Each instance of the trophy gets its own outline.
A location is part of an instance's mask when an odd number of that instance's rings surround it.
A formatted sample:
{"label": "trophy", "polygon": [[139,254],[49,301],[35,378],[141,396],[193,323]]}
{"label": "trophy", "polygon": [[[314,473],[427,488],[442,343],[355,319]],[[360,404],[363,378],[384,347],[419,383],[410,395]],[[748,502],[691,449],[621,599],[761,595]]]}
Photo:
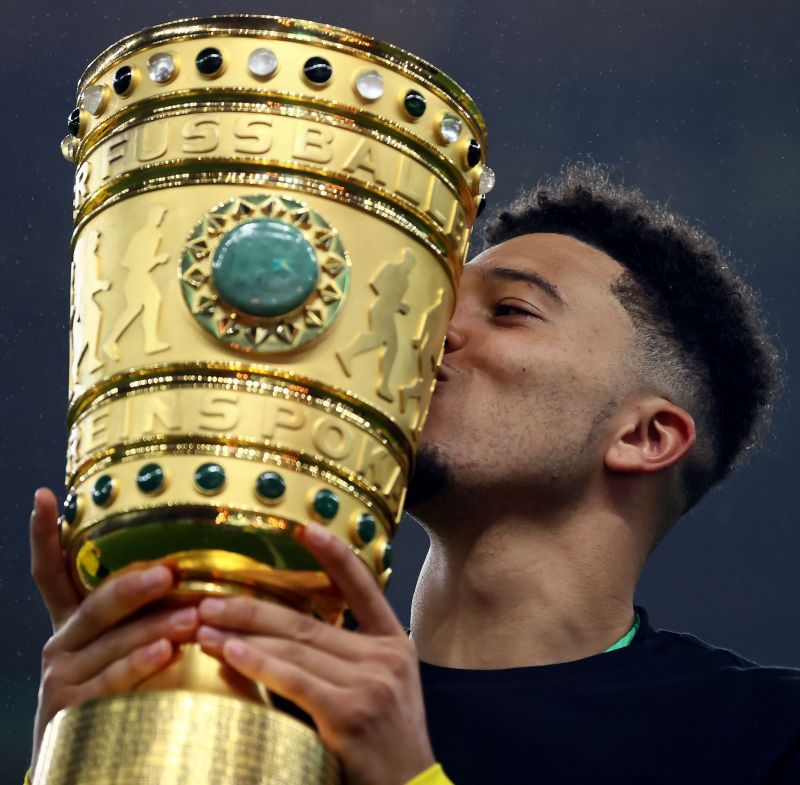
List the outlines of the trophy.
{"label": "trophy", "polygon": [[[383,586],[391,570],[391,538],[401,514],[408,478],[431,396],[472,226],[495,179],[485,162],[486,132],[482,116],[468,95],[432,65],[404,51],[352,31],[293,19],[252,15],[227,15],[177,21],[145,29],[113,45],[92,62],[81,79],[62,152],[75,166],[68,427],[67,496],[59,527],[75,582],[86,594],[130,563],[169,560],[179,578],[171,603],[190,603],[205,595],[252,594],[339,624],[345,605],[335,586],[292,534],[312,520],[325,525],[359,556]],[[339,764],[308,725],[271,705],[268,693],[189,643],[168,667],[132,692],[61,711],[47,728],[35,776],[36,785],[338,783]]]}

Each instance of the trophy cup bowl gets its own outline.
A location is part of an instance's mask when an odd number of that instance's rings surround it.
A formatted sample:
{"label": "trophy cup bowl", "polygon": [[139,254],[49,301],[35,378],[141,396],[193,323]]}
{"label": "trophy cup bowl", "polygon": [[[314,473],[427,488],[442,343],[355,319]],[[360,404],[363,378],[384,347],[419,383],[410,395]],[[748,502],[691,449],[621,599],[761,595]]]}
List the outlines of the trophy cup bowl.
{"label": "trophy cup bowl", "polygon": [[[167,560],[180,578],[171,603],[186,603],[211,594],[251,593],[338,624],[345,604],[335,586],[293,535],[295,529],[317,520],[350,546],[383,586],[391,570],[391,545],[435,380],[472,226],[494,178],[485,163],[486,131],[480,112],[465,92],[426,61],[366,36],[326,25],[268,16],[228,15],[176,21],[146,29],[110,46],[84,72],[62,152],[75,166],[66,500],[60,530],[75,582],[87,594],[108,575],[139,562]],[[38,783],[337,783],[339,765],[308,725],[272,707],[265,692],[189,644],[168,668],[133,692],[64,710],[49,724],[34,776]]]}

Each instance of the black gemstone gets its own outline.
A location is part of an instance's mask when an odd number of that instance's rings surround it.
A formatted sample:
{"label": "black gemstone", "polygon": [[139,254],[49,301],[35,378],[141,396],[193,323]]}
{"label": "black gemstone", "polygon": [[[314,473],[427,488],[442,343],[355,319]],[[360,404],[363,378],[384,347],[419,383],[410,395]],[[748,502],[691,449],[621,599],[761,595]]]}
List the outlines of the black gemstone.
{"label": "black gemstone", "polygon": [[81,112],[80,108],[76,108],[68,115],[68,131],[74,136],[78,136],[80,129]]}
{"label": "black gemstone", "polygon": [[303,69],[305,77],[314,84],[324,84],[329,81],[332,75],[332,66],[327,60],[321,57],[311,57],[305,63]]}
{"label": "black gemstone", "polygon": [[77,518],[78,506],[78,497],[74,494],[70,493],[67,497],[64,503],[63,519],[69,524],[73,524]]}
{"label": "black gemstone", "polygon": [[114,489],[114,483],[113,478],[109,475],[102,475],[96,482],[91,491],[92,498],[97,506],[104,507],[111,503]]}
{"label": "black gemstone", "polygon": [[481,144],[476,140],[472,138],[468,144],[466,158],[468,167],[472,168],[478,164],[481,159]]}
{"label": "black gemstone", "polygon": [[219,490],[224,486],[226,478],[224,468],[220,465],[213,462],[202,464],[197,470],[194,475],[194,481],[201,491],[212,493]]}
{"label": "black gemstone", "polygon": [[279,499],[285,492],[286,488],[286,484],[283,478],[276,472],[269,471],[263,473],[258,477],[256,485],[257,491],[259,495],[271,501]]}
{"label": "black gemstone", "polygon": [[152,463],[146,465],[139,470],[137,477],[137,484],[140,490],[145,493],[154,493],[161,489],[165,480],[165,474],[163,468],[159,464]]}
{"label": "black gemstone", "polygon": [[476,213],[476,217],[479,217],[485,209],[486,205],[486,195],[481,195],[478,205],[477,211]]}
{"label": "black gemstone", "polygon": [[129,66],[123,66],[117,70],[114,76],[112,85],[114,90],[117,95],[123,95],[127,93],[131,86],[133,77],[133,69]]}
{"label": "black gemstone", "polygon": [[367,514],[362,514],[357,521],[357,531],[358,537],[361,541],[365,545],[371,542],[374,538],[377,526],[374,516]]}
{"label": "black gemstone", "polygon": [[202,50],[196,57],[196,65],[199,72],[209,76],[218,73],[222,67],[223,59],[220,50],[213,47],[209,47]]}
{"label": "black gemstone", "polygon": [[318,515],[327,520],[332,519],[337,514],[340,504],[338,496],[333,491],[326,489],[322,489],[316,493],[313,502],[313,508]]}
{"label": "black gemstone", "polygon": [[424,114],[426,107],[426,98],[419,92],[412,89],[407,92],[404,99],[404,106],[409,115],[415,118],[419,118]]}

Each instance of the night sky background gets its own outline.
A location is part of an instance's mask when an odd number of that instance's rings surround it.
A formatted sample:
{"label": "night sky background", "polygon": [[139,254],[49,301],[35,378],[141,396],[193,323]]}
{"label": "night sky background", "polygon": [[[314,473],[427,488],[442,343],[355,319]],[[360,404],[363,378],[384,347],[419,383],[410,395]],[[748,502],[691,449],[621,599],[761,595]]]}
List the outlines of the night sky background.
{"label": "night sky background", "polygon": [[[49,484],[62,498],[68,353],[69,251],[73,167],[58,152],[80,74],[93,57],[112,42],[143,27],[172,19],[224,12],[274,13],[341,25],[391,41],[433,62],[468,90],[484,112],[490,133],[489,160],[499,179],[490,204],[499,205],[571,159],[588,157],[614,166],[621,178],[701,225],[730,251],[748,281],[761,291],[772,330],[786,355],[787,387],[766,448],[679,524],[649,561],[637,596],[657,626],[689,632],[764,664],[800,666],[800,534],[796,504],[800,420],[794,411],[800,374],[798,231],[800,8],[796,2],[724,0],[505,1],[439,0],[246,2],[86,1],[3,2],[0,83],[5,100],[0,151],[0,272],[0,404],[0,489],[6,510],[0,529],[0,584],[2,588],[3,642],[0,658],[0,782],[20,782],[27,766],[42,646],[50,629],[29,572],[27,525],[34,488]],[[389,596],[404,622],[426,538],[410,519],[397,537],[397,566]]]}

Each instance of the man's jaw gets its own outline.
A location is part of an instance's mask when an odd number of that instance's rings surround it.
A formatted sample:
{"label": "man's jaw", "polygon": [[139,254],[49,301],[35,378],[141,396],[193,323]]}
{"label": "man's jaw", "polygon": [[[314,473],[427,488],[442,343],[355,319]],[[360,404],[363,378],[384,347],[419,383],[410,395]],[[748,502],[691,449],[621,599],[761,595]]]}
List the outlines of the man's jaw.
{"label": "man's jaw", "polygon": [[413,472],[410,478],[406,501],[406,506],[412,514],[415,508],[422,508],[428,502],[435,498],[451,484],[451,473],[441,450],[436,445],[423,443],[417,454]]}

